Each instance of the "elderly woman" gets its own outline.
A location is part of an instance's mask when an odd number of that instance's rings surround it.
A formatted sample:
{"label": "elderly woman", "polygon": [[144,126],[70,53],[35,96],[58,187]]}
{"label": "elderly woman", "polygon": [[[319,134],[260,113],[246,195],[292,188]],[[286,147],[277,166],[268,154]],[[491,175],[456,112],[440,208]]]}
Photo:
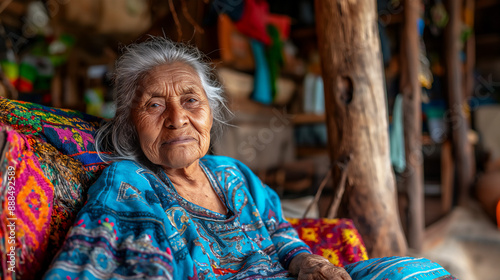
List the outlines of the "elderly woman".
{"label": "elderly woman", "polygon": [[[115,79],[117,110],[115,119],[101,128],[96,142],[100,150],[112,148],[112,155],[101,154],[110,164],[88,192],[88,201],[80,213],[63,246],[45,276],[46,279],[295,279],[352,279],[343,268],[336,267],[320,256],[313,255],[294,230],[283,218],[279,200],[275,192],[265,185],[242,162],[226,157],[207,155],[211,137],[224,122],[223,113],[225,109],[221,88],[210,75],[210,70],[198,50],[160,38],[153,38],[145,42],[130,46],[117,63]],[[362,262],[347,268],[354,279],[363,279],[364,275],[387,277],[389,271],[380,271],[398,263],[416,263],[412,258],[394,258]],[[433,269],[434,277],[421,279],[434,279],[448,274],[444,269],[428,261],[423,265]]]}

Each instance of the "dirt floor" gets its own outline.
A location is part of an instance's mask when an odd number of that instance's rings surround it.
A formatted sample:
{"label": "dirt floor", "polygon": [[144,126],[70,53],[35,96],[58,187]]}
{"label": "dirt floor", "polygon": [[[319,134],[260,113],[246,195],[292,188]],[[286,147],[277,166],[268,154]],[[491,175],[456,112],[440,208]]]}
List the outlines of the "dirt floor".
{"label": "dirt floor", "polygon": [[442,233],[439,238],[430,238],[427,240],[422,253],[417,253],[410,251],[409,255],[416,257],[424,257],[439,263],[457,278],[463,280],[496,280],[500,279],[500,231],[493,222],[489,220],[477,203],[473,202],[466,208],[457,207],[452,211],[440,227],[439,232]]}

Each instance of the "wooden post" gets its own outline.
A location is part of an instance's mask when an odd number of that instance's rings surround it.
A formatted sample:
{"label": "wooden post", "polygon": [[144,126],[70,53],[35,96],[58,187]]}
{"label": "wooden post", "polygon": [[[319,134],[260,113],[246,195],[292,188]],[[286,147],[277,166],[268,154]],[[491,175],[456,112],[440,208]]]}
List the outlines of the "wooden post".
{"label": "wooden post", "polygon": [[422,168],[423,162],[421,140],[422,136],[421,101],[421,85],[418,78],[420,69],[419,50],[419,37],[417,23],[420,13],[420,8],[421,2],[418,0],[405,0],[404,5],[404,25],[401,40],[402,77],[400,86],[403,96],[403,108],[406,166],[404,174],[404,179],[408,197],[408,246],[418,251],[422,249],[425,226],[424,215],[424,204],[423,173]]}
{"label": "wooden post", "polygon": [[[407,247],[400,223],[396,199],[394,174],[390,162],[388,132],[383,70],[379,39],[375,0],[316,0],[316,26],[324,87],[330,158],[333,166],[335,160],[352,155],[347,175],[346,197],[348,215],[352,218],[366,245],[370,257],[378,257],[405,254]],[[337,173],[334,181],[340,180]]]}
{"label": "wooden post", "polygon": [[[474,26],[475,0],[465,0],[465,18],[464,22],[472,29],[472,33],[468,39],[465,46],[466,50],[466,58],[464,76],[464,99],[467,102],[474,92],[475,80],[474,74],[474,70],[476,62],[476,44],[474,30]],[[474,147],[472,143],[468,143],[470,147],[470,167],[471,165],[470,176],[471,184],[472,184],[476,175],[476,161],[475,156]],[[471,124],[471,119],[468,120],[469,128]]]}
{"label": "wooden post", "polygon": [[[464,97],[466,100],[473,94],[474,88],[474,70],[476,59],[475,55],[476,51],[475,44],[475,36],[473,31],[466,43],[466,63],[464,79],[465,79],[465,87],[464,85],[465,91]],[[466,12],[465,13],[465,22],[472,30],[474,27],[474,20],[475,4],[475,0],[466,0],[465,3]]]}
{"label": "wooden post", "polygon": [[449,110],[446,116],[451,123],[454,157],[456,160],[458,184],[458,203],[462,206],[466,206],[469,198],[469,193],[472,182],[471,146],[468,141],[467,134],[469,125],[464,116],[464,101],[463,88],[461,71],[462,67],[459,56],[460,49],[461,21],[460,21],[462,6],[462,1],[452,0],[448,0],[449,21],[445,31],[445,52]]}

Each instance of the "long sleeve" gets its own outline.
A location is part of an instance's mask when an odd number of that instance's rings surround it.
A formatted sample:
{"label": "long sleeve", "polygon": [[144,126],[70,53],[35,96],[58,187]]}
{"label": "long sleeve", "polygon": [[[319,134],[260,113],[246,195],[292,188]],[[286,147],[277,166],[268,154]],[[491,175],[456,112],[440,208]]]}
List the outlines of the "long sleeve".
{"label": "long sleeve", "polygon": [[106,169],[96,183],[89,189],[88,202],[79,213],[74,225],[68,234],[63,246],[54,260],[44,279],[145,279],[173,279],[173,267],[174,263],[171,249],[166,239],[166,231],[160,215],[161,207],[157,207],[157,200],[148,182],[136,172],[138,168],[132,163],[112,164]]}
{"label": "long sleeve", "polygon": [[247,167],[241,163],[237,162],[239,168],[245,176],[249,190],[251,194],[268,231],[275,246],[281,263],[285,269],[287,269],[291,260],[298,254],[304,252],[311,253],[310,249],[299,237],[296,231],[284,217],[280,200],[276,192],[266,185]]}

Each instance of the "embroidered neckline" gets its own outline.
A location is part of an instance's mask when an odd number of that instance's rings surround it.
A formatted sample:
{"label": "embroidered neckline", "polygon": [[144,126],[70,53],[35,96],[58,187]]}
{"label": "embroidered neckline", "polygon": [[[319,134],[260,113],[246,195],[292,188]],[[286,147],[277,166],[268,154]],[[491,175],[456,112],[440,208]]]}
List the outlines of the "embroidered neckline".
{"label": "embroidered neckline", "polygon": [[235,215],[233,209],[229,205],[228,200],[224,191],[222,187],[219,182],[215,179],[215,175],[205,165],[200,159],[199,163],[203,171],[207,177],[212,188],[215,192],[227,210],[227,214],[222,214],[208,209],[191,202],[182,197],[177,191],[175,187],[164,171],[164,170],[161,171],[160,176],[161,180],[166,184],[167,188],[166,187],[167,192],[171,194],[177,201],[180,205],[190,213],[194,215],[199,218],[206,219],[214,219],[218,220],[227,221],[234,219]]}

